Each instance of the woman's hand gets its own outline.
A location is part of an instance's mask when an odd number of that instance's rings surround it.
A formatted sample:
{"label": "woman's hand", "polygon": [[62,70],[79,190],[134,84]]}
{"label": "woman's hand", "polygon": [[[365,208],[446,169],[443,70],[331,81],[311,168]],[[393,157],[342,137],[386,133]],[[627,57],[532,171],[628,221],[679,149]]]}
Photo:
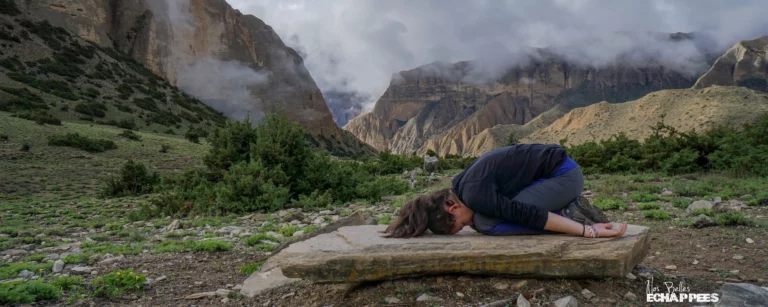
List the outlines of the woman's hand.
{"label": "woman's hand", "polygon": [[[618,228],[614,228],[614,223],[596,223],[591,226],[594,233],[591,237],[597,238],[614,237],[620,237],[626,232],[627,228],[627,223],[622,223]],[[589,225],[585,227],[590,227]]]}

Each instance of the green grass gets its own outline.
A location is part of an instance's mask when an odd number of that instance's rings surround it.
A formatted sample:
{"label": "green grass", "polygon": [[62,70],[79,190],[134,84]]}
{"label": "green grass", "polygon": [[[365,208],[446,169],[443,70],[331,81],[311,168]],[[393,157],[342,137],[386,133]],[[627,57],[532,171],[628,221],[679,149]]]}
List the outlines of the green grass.
{"label": "green grass", "polygon": [[167,238],[180,238],[188,236],[197,236],[198,232],[197,231],[189,230],[185,230],[183,231],[178,231],[168,232],[163,235]]}
{"label": "green grass", "polygon": [[39,262],[41,261],[47,257],[46,254],[33,254],[35,255],[30,255],[23,258],[23,261],[30,262]]}
{"label": "green grass", "polygon": [[654,210],[659,209],[661,208],[660,204],[656,203],[640,203],[642,204],[637,204],[638,209],[641,210]]}
{"label": "green grass", "polygon": [[62,276],[53,279],[48,283],[65,291],[73,289],[77,287],[85,285],[85,278],[78,276]]}
{"label": "green grass", "polygon": [[66,264],[92,264],[94,260],[91,260],[90,256],[86,254],[76,254],[72,255],[68,255],[60,259]]}
{"label": "green grass", "polygon": [[642,211],[644,217],[649,219],[660,220],[668,220],[672,217],[666,212],[661,210],[648,210],[646,211]]}
{"label": "green grass", "polygon": [[631,199],[636,202],[650,202],[660,200],[659,196],[656,195],[651,193],[640,191],[636,191],[631,194]]}
{"label": "green grass", "polygon": [[192,240],[178,241],[168,240],[154,245],[153,253],[157,254],[161,253],[184,252],[218,252],[231,250],[234,246],[232,243],[216,240],[212,240],[196,241]]}
{"label": "green grass", "polygon": [[259,261],[261,262],[249,263],[239,268],[239,272],[245,275],[250,275],[255,272],[259,270],[262,265],[263,265],[264,261]]}
{"label": "green grass", "polygon": [[53,300],[58,299],[61,294],[61,291],[59,287],[39,281],[29,281],[18,283],[0,284],[0,304],[4,305],[19,304],[28,304],[36,302]]}
{"label": "green grass", "polygon": [[137,274],[130,270],[123,270],[117,271],[105,275],[93,281],[92,285],[94,289],[94,296],[111,297],[119,296],[126,292],[137,291],[144,288],[146,278],[144,274]]}
{"label": "green grass", "polygon": [[690,199],[679,198],[675,198],[670,201],[673,207],[679,208],[681,209],[685,209],[694,201]]}
{"label": "green grass", "polygon": [[612,197],[598,196],[593,200],[592,205],[596,207],[601,210],[612,210],[619,209],[624,210],[628,208],[625,202],[621,199],[617,197]]}
{"label": "green grass", "polygon": [[260,234],[255,234],[243,240],[243,244],[244,243],[249,246],[254,246],[260,243],[259,242],[259,241],[266,240],[278,243],[282,241],[279,238],[259,233]]}
{"label": "green grass", "polygon": [[741,225],[748,226],[753,224],[752,221],[745,217],[745,215],[741,212],[725,212],[716,214],[714,218],[717,223],[724,226],[732,226]]}
{"label": "green grass", "polygon": [[50,272],[53,265],[52,262],[43,264],[23,263],[18,262],[14,263],[8,263],[0,265],[0,280],[11,279],[17,277],[19,272],[26,270],[34,273],[39,276],[41,272],[43,273]]}
{"label": "green grass", "polygon": [[691,215],[694,216],[702,215],[713,216],[715,215],[713,211],[710,209],[694,209],[696,210],[691,211]]}

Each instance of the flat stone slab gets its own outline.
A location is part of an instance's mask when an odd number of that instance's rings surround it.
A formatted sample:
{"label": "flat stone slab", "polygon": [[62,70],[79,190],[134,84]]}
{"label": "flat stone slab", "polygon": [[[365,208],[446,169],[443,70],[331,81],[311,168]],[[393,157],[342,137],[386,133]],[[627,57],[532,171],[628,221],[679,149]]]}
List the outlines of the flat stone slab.
{"label": "flat stone slab", "polygon": [[421,237],[405,239],[389,239],[381,237],[379,232],[387,227],[379,225],[345,227],[292,245],[281,251],[277,260],[284,276],[290,278],[298,278],[319,282],[343,283],[382,280],[404,277],[455,273],[510,276],[526,278],[588,278],[623,277],[645,258],[649,249],[648,228],[630,224],[624,237],[592,239],[566,235],[486,236],[469,229],[464,230],[453,236],[434,235],[430,234]]}

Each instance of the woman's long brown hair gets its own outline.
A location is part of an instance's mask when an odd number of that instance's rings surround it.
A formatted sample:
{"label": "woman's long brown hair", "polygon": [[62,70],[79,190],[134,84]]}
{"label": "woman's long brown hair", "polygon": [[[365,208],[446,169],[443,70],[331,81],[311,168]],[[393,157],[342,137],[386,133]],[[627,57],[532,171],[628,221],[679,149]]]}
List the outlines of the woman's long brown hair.
{"label": "woman's long brown hair", "polygon": [[436,234],[445,234],[450,233],[454,223],[454,219],[453,215],[446,211],[446,207],[453,205],[454,201],[454,197],[450,188],[435,191],[429,195],[421,195],[407,202],[400,210],[398,219],[388,226],[384,232],[387,238],[406,238],[420,236],[428,229]]}

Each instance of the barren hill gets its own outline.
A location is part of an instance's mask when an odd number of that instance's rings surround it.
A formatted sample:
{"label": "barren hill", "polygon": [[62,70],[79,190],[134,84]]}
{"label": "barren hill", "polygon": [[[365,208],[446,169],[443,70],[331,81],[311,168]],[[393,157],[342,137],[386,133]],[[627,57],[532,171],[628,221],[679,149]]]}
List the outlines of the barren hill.
{"label": "barren hill", "polygon": [[661,116],[665,115],[665,123],[682,131],[702,131],[719,124],[738,124],[753,122],[768,112],[768,94],[741,87],[712,86],[704,89],[690,89],[664,90],[651,93],[640,99],[634,101],[616,104],[604,102],[573,110],[547,127],[534,132],[520,141],[530,143],[557,143],[567,138],[567,145],[580,144],[588,141],[606,139],[618,133],[626,133],[629,138],[641,139],[651,134],[650,127],[661,120]]}

